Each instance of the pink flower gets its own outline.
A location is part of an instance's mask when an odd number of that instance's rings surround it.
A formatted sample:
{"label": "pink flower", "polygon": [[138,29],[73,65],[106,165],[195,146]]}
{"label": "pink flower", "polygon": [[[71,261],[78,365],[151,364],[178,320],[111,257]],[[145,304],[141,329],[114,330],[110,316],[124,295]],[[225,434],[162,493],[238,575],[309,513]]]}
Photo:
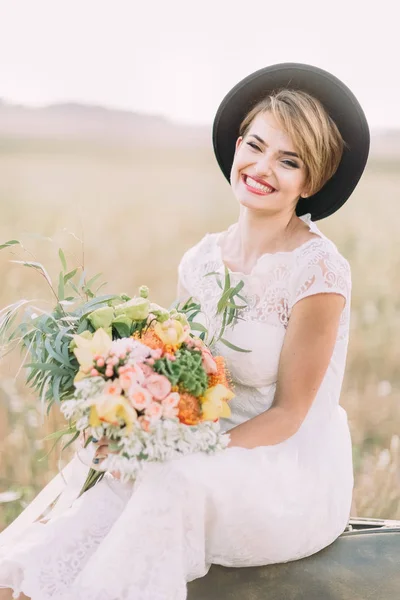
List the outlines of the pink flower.
{"label": "pink flower", "polygon": [[145,410],[145,414],[150,420],[151,421],[155,421],[159,420],[162,416],[163,410],[162,405],[157,402],[151,402],[151,403]]}
{"label": "pink flower", "polygon": [[104,358],[100,357],[102,358],[98,358],[96,362],[97,362],[97,366],[100,368],[104,367],[105,363],[105,362]]}
{"label": "pink flower", "polygon": [[161,400],[165,398],[169,394],[171,390],[171,384],[169,380],[165,376],[155,373],[154,373],[146,379],[145,384],[147,388],[152,395],[156,400]]}
{"label": "pink flower", "polygon": [[141,427],[145,432],[149,432],[150,428],[150,420],[146,417],[144,416],[140,416],[138,419],[139,424],[140,422]]}
{"label": "pink flower", "polygon": [[148,364],[144,363],[141,365],[141,369],[145,376],[147,378],[153,374],[154,374],[154,370]]}
{"label": "pink flower", "polygon": [[139,411],[144,410],[152,403],[152,399],[151,395],[149,391],[139,386],[132,386],[129,391],[128,396],[133,407]]}
{"label": "pink flower", "polygon": [[209,349],[207,348],[203,348],[202,351],[202,365],[205,370],[207,374],[213,374],[217,373],[217,366],[213,357]]}
{"label": "pink flower", "polygon": [[117,380],[113,380],[115,381],[109,381],[106,385],[104,389],[104,393],[106,394],[117,395],[121,395],[122,389]]}
{"label": "pink flower", "polygon": [[119,379],[121,387],[124,390],[128,390],[134,382],[134,378],[132,374],[130,373],[124,373],[119,375]]}
{"label": "pink flower", "polygon": [[112,377],[114,375],[114,371],[113,368],[107,368],[105,372],[106,377]]}
{"label": "pink flower", "polygon": [[97,369],[93,368],[92,368],[90,372],[90,375],[93,377],[95,377],[99,375],[99,373]]}
{"label": "pink flower", "polygon": [[173,392],[162,400],[161,404],[163,411],[163,417],[168,418],[172,418],[178,416],[179,411],[178,406],[180,400],[180,396],[178,392]]}

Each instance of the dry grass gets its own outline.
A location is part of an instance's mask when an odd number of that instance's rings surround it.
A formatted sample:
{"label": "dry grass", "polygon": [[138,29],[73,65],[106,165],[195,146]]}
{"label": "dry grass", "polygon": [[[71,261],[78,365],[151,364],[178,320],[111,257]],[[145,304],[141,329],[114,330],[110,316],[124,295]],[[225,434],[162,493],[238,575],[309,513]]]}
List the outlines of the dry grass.
{"label": "dry grass", "polygon": [[[183,252],[207,232],[221,230],[236,219],[237,207],[210,151],[199,149],[185,151],[94,147],[76,144],[21,143],[0,144],[0,203],[1,207],[0,240],[21,238],[54,275],[58,270],[57,247],[62,246],[72,267],[82,259],[79,243],[67,231],[85,237],[85,265],[92,274],[102,270],[108,282],[107,290],[134,293],[139,285],[146,283],[160,303],[168,305],[174,300],[178,260]],[[400,201],[400,172],[395,165],[372,162],[350,203],[320,226],[350,261],[353,275],[352,328],[347,368],[341,402],[348,412],[353,439],[356,482],[354,496],[353,515],[400,519],[400,459],[399,455],[400,405],[399,339],[400,333],[400,249],[398,242],[398,208]],[[19,357],[11,356],[1,364],[0,397],[0,492],[15,490],[21,499],[0,504],[0,527],[9,522],[57,470],[57,453],[39,463],[38,459],[49,446],[41,440],[45,432],[53,430],[59,420],[54,414],[51,422],[41,425],[36,401],[14,377]],[[0,306],[21,297],[50,297],[42,280],[36,275],[8,262],[9,257],[4,252],[0,254]],[[38,239],[31,234],[40,234],[53,240]]]}

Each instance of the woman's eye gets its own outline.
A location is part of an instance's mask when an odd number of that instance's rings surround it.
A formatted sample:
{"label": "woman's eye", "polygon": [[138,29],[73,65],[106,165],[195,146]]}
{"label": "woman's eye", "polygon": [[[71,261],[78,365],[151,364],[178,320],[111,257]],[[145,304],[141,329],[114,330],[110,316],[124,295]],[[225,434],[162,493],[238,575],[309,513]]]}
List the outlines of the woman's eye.
{"label": "woman's eye", "polygon": [[293,168],[299,168],[299,166],[296,162],[289,160],[283,160],[282,162],[286,165],[287,165]]}
{"label": "woman's eye", "polygon": [[261,151],[261,150],[255,143],[251,142],[247,142],[248,145],[252,147],[252,148],[256,150]]}

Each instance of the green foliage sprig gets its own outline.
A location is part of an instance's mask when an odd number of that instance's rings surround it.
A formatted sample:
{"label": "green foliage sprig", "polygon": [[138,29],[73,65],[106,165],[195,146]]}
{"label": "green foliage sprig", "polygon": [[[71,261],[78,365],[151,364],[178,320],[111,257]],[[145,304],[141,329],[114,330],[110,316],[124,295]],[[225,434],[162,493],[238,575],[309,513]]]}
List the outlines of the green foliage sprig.
{"label": "green foliage sprig", "polygon": [[[33,304],[35,300],[23,299],[7,306],[0,311],[0,344],[3,356],[17,346],[26,353],[22,365],[29,370],[26,382],[40,397],[42,405],[47,404],[47,413],[54,403],[72,397],[74,392],[73,379],[79,367],[71,348],[71,343],[74,334],[79,334],[87,330],[93,333],[94,329],[88,317],[94,310],[124,300],[120,295],[97,295],[104,282],[96,288],[94,286],[101,276],[101,273],[87,281],[84,266],[68,270],[64,253],[60,248],[59,255],[62,268],[58,277],[58,285],[56,289],[49,274],[43,265],[38,261],[14,260],[12,262],[37,271],[46,281],[56,301],[55,305],[49,312]],[[0,249],[19,246],[24,250],[23,245],[16,239],[0,245]],[[29,356],[30,362],[26,363]]]}
{"label": "green foliage sprig", "polygon": [[[216,317],[221,317],[221,326],[219,332],[213,335],[207,342],[212,348],[218,341],[233,350],[248,353],[252,350],[243,349],[233,344],[223,337],[226,329],[232,325],[235,320],[245,320],[240,316],[239,311],[247,307],[247,301],[240,293],[244,285],[242,280],[237,284],[232,286],[229,271],[225,265],[223,282],[220,272],[209,272],[204,277],[215,276],[217,284],[221,290],[221,296],[217,304]],[[191,297],[186,302],[176,304],[176,309],[185,314],[192,330],[200,332],[199,336],[204,342],[208,332],[206,327],[195,321],[198,314],[202,312],[201,304]],[[237,298],[245,304],[237,304]]]}

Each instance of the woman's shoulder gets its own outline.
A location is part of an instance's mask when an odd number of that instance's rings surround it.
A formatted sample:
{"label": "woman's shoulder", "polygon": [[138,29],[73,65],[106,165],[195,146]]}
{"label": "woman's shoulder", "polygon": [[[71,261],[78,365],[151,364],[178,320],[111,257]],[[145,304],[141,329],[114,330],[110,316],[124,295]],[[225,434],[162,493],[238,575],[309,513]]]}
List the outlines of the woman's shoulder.
{"label": "woman's shoulder", "polygon": [[298,251],[295,256],[296,258],[296,264],[299,269],[316,264],[324,265],[347,273],[350,275],[351,271],[350,263],[340,251],[335,243],[325,235],[321,234],[319,237],[315,237],[298,249]]}
{"label": "woman's shoulder", "polygon": [[350,265],[348,261],[341,253],[334,242],[325,236],[314,239],[305,245],[296,254],[296,259],[291,279],[292,283],[292,292],[291,303],[292,305],[304,297],[315,294],[332,292],[340,294],[344,296],[347,301],[350,298],[352,285]]}

